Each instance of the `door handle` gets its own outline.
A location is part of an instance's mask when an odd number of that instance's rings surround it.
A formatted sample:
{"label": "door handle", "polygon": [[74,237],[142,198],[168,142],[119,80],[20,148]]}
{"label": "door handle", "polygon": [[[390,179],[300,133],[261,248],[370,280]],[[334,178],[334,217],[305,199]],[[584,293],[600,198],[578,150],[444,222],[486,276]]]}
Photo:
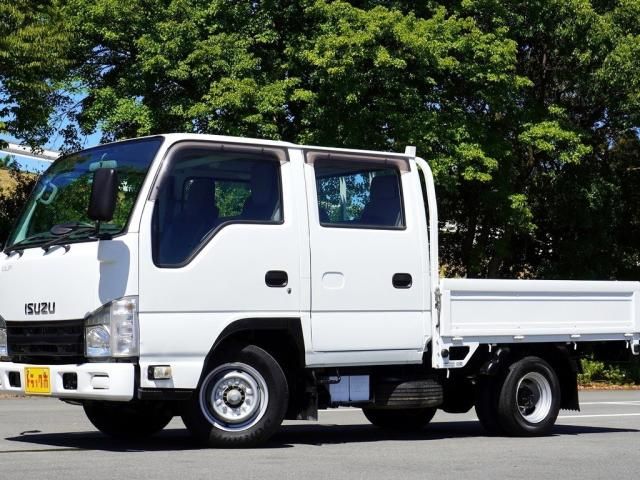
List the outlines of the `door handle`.
{"label": "door handle", "polygon": [[287,286],[288,282],[288,276],[287,272],[283,271],[275,270],[271,270],[273,271],[268,271],[265,275],[265,282],[267,286],[272,287],[283,287]]}
{"label": "door handle", "polygon": [[407,273],[395,273],[392,278],[392,282],[394,287],[400,289],[409,289],[412,285],[412,276]]}

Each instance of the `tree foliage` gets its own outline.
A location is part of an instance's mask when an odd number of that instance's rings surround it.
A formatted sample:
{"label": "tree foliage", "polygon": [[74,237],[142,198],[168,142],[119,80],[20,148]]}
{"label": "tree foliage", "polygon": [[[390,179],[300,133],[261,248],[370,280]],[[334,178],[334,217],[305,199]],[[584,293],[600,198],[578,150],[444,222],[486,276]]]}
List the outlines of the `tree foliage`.
{"label": "tree foliage", "polygon": [[[640,1],[558,0],[461,0],[450,2],[288,0],[236,1],[223,0],[56,0],[37,2],[0,0],[0,26],[10,33],[0,44],[0,95],[7,129],[28,139],[49,134],[56,115],[65,114],[67,149],[77,148],[83,135],[100,130],[106,140],[172,131],[182,131],[251,136],[337,146],[398,150],[411,143],[431,164],[436,175],[442,221],[455,227],[442,236],[442,253],[449,275],[503,277],[639,278],[640,260],[637,250],[640,199],[635,187],[639,181],[640,73]],[[42,48],[50,52],[51,62],[43,73]],[[33,59],[21,71],[16,58]]]}
{"label": "tree foliage", "polygon": [[5,159],[6,160],[0,168],[8,172],[11,179],[11,185],[5,186],[0,186],[0,245],[4,244],[17,217],[21,212],[34,186],[36,178],[35,176],[27,173],[21,172],[15,162]]}
{"label": "tree foliage", "polygon": [[68,68],[68,49],[71,38],[66,31],[61,9],[55,0],[0,0],[0,133],[6,132],[23,139],[29,144],[36,147],[44,144],[58,125],[53,116],[56,111],[68,106],[69,100],[64,92],[63,80],[67,79]]}

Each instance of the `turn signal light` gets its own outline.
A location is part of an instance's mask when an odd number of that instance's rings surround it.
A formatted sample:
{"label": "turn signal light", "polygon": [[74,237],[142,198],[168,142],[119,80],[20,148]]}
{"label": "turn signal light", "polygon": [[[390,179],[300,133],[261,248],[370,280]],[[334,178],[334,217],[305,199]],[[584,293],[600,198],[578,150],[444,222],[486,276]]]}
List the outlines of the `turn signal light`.
{"label": "turn signal light", "polygon": [[148,380],[167,380],[172,378],[172,371],[170,366],[166,365],[162,365],[158,366],[152,366],[148,367]]}

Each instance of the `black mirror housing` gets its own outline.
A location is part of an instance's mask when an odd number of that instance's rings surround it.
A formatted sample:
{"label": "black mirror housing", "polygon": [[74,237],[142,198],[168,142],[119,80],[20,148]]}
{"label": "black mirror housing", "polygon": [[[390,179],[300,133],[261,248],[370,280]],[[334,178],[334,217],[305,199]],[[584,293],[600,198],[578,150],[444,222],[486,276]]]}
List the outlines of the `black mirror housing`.
{"label": "black mirror housing", "polygon": [[89,206],[88,209],[88,217],[92,220],[98,222],[107,222],[112,221],[116,205],[119,181],[116,169],[112,168],[98,168],[94,173]]}

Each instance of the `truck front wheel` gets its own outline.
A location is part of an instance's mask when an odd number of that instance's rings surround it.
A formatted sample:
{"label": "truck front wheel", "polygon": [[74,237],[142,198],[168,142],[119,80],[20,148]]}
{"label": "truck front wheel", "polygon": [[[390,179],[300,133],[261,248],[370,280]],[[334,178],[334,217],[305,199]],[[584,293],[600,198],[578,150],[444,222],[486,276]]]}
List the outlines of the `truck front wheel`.
{"label": "truck front wheel", "polygon": [[254,345],[249,345],[242,348],[230,350],[219,356],[204,376],[197,391],[185,407],[182,418],[189,431],[199,440],[211,447],[245,447],[254,446],[266,441],[276,432],[283,420],[287,409],[289,393],[285,375],[278,363],[268,352]]}
{"label": "truck front wheel", "polygon": [[131,403],[111,402],[86,402],[83,407],[86,414],[91,423],[101,432],[112,437],[125,440],[146,438],[162,430],[173,418],[173,413],[171,409],[161,402],[146,403],[140,402]]}
{"label": "truck front wheel", "polygon": [[431,420],[435,414],[437,409],[429,407],[430,408],[396,409],[387,409],[363,408],[363,412],[366,418],[374,425],[380,428],[393,430],[412,431],[418,431],[424,428]]}
{"label": "truck front wheel", "polygon": [[555,423],[560,407],[560,387],[558,378],[555,372],[549,364],[539,357],[528,356],[512,364],[509,368],[502,386],[497,406],[498,419],[501,426],[507,434],[518,436],[538,436],[548,434]]}

